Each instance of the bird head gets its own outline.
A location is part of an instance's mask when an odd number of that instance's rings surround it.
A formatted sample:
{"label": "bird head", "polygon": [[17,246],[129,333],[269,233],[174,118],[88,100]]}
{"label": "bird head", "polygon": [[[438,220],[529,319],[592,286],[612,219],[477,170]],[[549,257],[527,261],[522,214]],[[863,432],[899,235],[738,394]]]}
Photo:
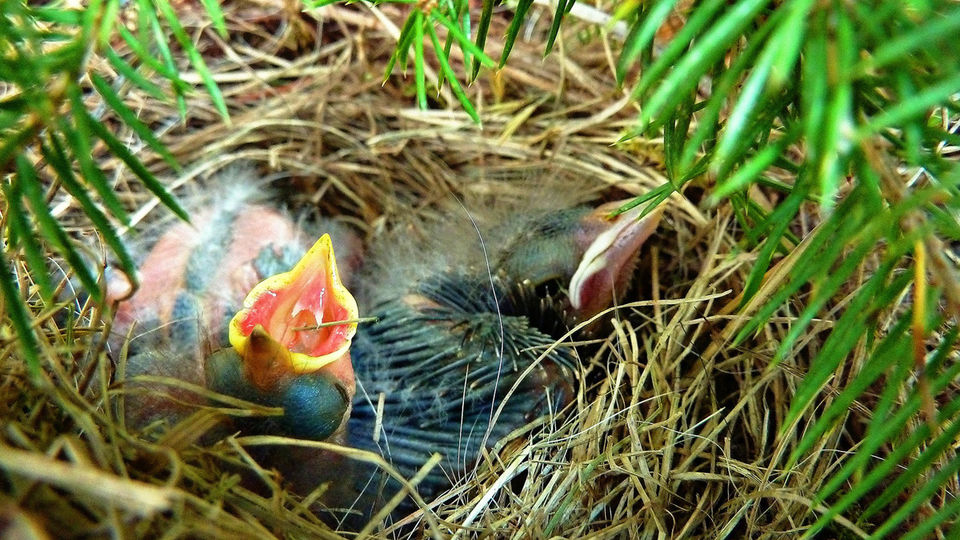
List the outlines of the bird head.
{"label": "bird head", "polygon": [[535,286],[556,281],[566,286],[569,304],[573,315],[580,320],[593,316],[612,304],[616,295],[625,293],[642,245],[657,227],[662,211],[659,207],[644,214],[645,205],[641,205],[619,212],[629,201],[616,201],[592,208],[581,206],[535,215],[510,226],[514,232],[509,232],[498,265],[508,276]]}
{"label": "bird head", "polygon": [[241,397],[253,397],[255,401],[284,407],[283,427],[290,435],[318,439],[328,438],[342,423],[355,389],[349,348],[357,326],[358,307],[354,298],[341,282],[330,237],[324,234],[290,271],[271,276],[254,287],[244,301],[243,307],[229,323],[229,339],[232,349],[213,355],[206,365],[208,383],[216,390]]}
{"label": "bird head", "polygon": [[644,214],[646,205],[638,205],[621,212],[631,201],[617,201],[602,205],[585,215],[580,222],[580,231],[576,239],[578,248],[582,250],[578,265],[570,280],[568,294],[572,308],[583,316],[592,316],[611,304],[616,294],[622,294],[633,271],[640,247],[657,228],[663,208],[658,207]]}

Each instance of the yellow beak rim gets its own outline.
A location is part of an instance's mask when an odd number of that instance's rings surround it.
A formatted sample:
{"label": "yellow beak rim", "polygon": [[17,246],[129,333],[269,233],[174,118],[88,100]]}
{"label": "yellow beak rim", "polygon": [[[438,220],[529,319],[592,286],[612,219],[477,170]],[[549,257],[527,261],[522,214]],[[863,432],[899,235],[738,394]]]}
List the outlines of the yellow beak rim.
{"label": "yellow beak rim", "polygon": [[294,374],[314,372],[344,356],[348,351],[357,327],[358,309],[355,299],[341,282],[330,237],[325,233],[290,271],[269,277],[253,288],[247,296],[241,309],[232,319],[229,326],[229,341],[240,356],[245,358],[251,333],[258,324],[265,329],[267,334],[290,352],[289,367]]}

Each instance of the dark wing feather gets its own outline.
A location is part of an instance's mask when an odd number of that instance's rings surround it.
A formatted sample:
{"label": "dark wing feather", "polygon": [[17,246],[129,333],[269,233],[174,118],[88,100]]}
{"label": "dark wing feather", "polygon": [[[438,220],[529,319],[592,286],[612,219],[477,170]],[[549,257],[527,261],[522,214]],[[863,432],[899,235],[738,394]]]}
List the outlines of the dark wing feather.
{"label": "dark wing feather", "polygon": [[[556,339],[531,326],[514,303],[519,297],[497,279],[478,279],[461,274],[444,274],[422,281],[414,292],[426,300],[413,307],[408,297],[385,302],[372,310],[379,322],[360,328],[352,350],[358,385],[349,426],[351,444],[380,453],[405,475],[412,475],[436,451],[444,457],[440,468],[420,485],[422,494],[430,496],[461,476],[475,463],[482,447],[494,443],[526,423],[548,412],[547,405],[567,402],[575,362],[568,348],[555,348],[521,381],[521,376]],[[373,433],[381,392],[384,402],[379,442],[374,444]],[[519,390],[504,403],[505,396],[519,382]],[[503,408],[493,425],[490,421],[501,404]],[[545,375],[559,369],[565,372],[561,377]]]}

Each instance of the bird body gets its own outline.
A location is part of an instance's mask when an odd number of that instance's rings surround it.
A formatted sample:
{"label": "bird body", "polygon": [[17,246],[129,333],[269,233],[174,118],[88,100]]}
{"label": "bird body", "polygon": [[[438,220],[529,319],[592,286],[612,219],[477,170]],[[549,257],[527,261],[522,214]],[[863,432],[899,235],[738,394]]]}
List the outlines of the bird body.
{"label": "bird body", "polygon": [[[246,381],[248,374],[241,372],[238,380],[231,377],[240,359],[229,356],[229,320],[242,308],[246,296],[263,280],[291,269],[317,238],[285,213],[265,203],[263,186],[252,168],[245,166],[230,167],[212,180],[209,194],[191,201],[191,223],[178,222],[162,230],[153,244],[144,249],[139,273],[141,286],[132,296],[119,302],[114,319],[112,346],[118,352],[127,333],[133,329],[124,373],[131,379],[141,375],[172,377],[270,406],[282,406],[273,388],[270,392],[215,383],[219,381]],[[142,427],[158,420],[171,426],[187,416],[198,401],[196,394],[152,383],[139,386],[140,392],[131,393],[125,410],[128,421]],[[348,263],[357,259],[358,241],[340,225],[324,223],[323,228],[334,233],[333,243]],[[353,389],[352,369],[348,360],[326,371],[337,371],[338,384]],[[129,295],[129,283],[116,277],[108,284],[108,296],[118,300]],[[283,377],[261,371],[266,377]]]}
{"label": "bird body", "polygon": [[[165,351],[167,358],[202,366],[205,383],[215,391],[285,408],[280,423],[244,424],[244,428],[303,438],[324,439],[337,432],[335,439],[379,454],[406,476],[412,476],[435,451],[443,457],[439,467],[417,487],[428,498],[469,473],[484,449],[540,416],[562,410],[574,397],[579,370],[575,348],[557,342],[575,324],[599,312],[625,290],[640,246],[657,225],[658,211],[638,220],[638,210],[612,218],[610,206],[582,206],[577,198],[537,195],[505,203],[495,198],[451,204],[438,219],[406,218],[372,241],[360,267],[340,268],[358,302],[332,318],[374,317],[376,322],[359,326],[344,357],[351,370],[333,373],[343,362],[297,368],[288,359],[265,364],[287,367],[262,368],[249,349],[282,347],[281,357],[299,346],[279,336],[276,328],[301,328],[321,321],[312,314],[305,320],[298,300],[291,299],[279,316],[270,311],[258,324],[249,324],[241,344],[231,336],[234,347],[215,352],[194,340]],[[219,296],[191,286],[189,256],[168,253],[164,235],[144,261],[145,286],[117,316],[147,315],[155,323],[175,310],[184,289],[194,305],[192,324],[211,334],[223,333],[222,306],[237,305],[234,284],[246,281],[221,278],[206,283],[226,289]],[[325,502],[330,506],[348,507],[368,517],[397,491],[376,468],[359,462],[331,464],[321,452],[306,457],[294,451],[274,457],[278,468],[304,493],[322,479],[338,483]],[[257,276],[265,253],[277,261],[296,251],[301,234],[288,231],[289,221],[271,239],[263,239],[266,226],[197,244],[196,249],[237,255],[215,271]],[[257,299],[299,282],[302,291],[314,287],[307,272],[277,288],[260,284],[253,288],[230,330],[246,320]],[[328,270],[337,247],[332,247],[327,262],[287,264],[286,268],[310,266],[328,291],[337,291]],[[147,287],[146,277],[173,271],[184,275],[155,277],[155,287]],[[271,220],[280,215],[258,210],[248,216]],[[161,271],[147,266],[156,260],[175,262]],[[259,324],[272,317],[289,318],[278,325]],[[324,351],[340,354],[343,342]],[[339,244],[349,247],[357,243],[349,239]],[[250,242],[242,250],[232,245]]]}
{"label": "bird body", "polygon": [[[539,417],[559,412],[575,398],[579,366],[575,348],[559,341],[575,326],[614,302],[614,294],[624,293],[640,246],[656,226],[658,210],[638,221],[639,209],[618,217],[609,216],[621,203],[593,206],[580,204],[567,188],[552,196],[534,190],[530,196],[504,201],[489,198],[450,205],[439,219],[400,224],[372,244],[356,285],[362,313],[377,320],[360,328],[352,348],[358,389],[348,426],[350,445],[379,453],[405,476],[412,477],[434,452],[443,457],[438,467],[418,484],[418,490],[428,499],[469,474],[484,450]],[[354,507],[367,516],[400,488],[385,477],[358,463],[354,481],[368,492],[379,484],[383,493],[358,495]],[[578,274],[582,283],[570,285]]]}

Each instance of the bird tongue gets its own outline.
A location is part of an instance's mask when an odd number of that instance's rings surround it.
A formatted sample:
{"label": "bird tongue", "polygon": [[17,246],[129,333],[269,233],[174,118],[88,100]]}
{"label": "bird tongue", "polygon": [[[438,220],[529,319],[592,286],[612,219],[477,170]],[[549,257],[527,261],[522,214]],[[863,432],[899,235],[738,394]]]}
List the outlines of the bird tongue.
{"label": "bird tongue", "polygon": [[628,201],[619,201],[601,206],[587,218],[594,222],[585,226],[597,232],[594,238],[590,239],[580,263],[571,279],[569,287],[569,295],[571,306],[584,317],[594,315],[609,305],[618,288],[623,288],[632,272],[637,252],[645,241],[657,227],[662,211],[658,208],[639,218],[646,205],[639,205],[612,218],[610,214]]}
{"label": "bird tongue", "polygon": [[340,280],[330,236],[324,234],[294,267],[291,271],[272,276],[254,287],[245,299],[243,307],[233,318],[229,327],[229,340],[234,349],[241,355],[254,383],[262,387],[268,387],[284,376],[311,373],[344,358],[349,362],[348,350],[357,326],[358,307],[355,300]]}

